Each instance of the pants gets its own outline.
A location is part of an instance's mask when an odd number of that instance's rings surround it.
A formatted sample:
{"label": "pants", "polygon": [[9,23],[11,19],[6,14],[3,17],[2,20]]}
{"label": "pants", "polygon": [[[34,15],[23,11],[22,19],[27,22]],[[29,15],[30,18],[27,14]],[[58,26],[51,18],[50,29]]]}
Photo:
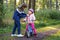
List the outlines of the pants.
{"label": "pants", "polygon": [[26,14],[22,13],[21,15],[20,13],[19,19],[15,18],[14,21],[14,25],[13,29],[12,34],[15,34],[17,28],[18,34],[21,34],[21,28],[20,19],[26,17]]}
{"label": "pants", "polygon": [[[32,23],[30,24],[33,30],[34,34],[37,34],[36,31],[34,24],[35,23]],[[26,25],[26,30],[28,30],[28,28],[29,24]]]}
{"label": "pants", "polygon": [[21,28],[19,27],[21,27],[20,23],[20,19],[19,21],[14,20],[14,27],[12,33],[13,34],[15,34],[17,28],[18,34],[22,33],[21,32]]}

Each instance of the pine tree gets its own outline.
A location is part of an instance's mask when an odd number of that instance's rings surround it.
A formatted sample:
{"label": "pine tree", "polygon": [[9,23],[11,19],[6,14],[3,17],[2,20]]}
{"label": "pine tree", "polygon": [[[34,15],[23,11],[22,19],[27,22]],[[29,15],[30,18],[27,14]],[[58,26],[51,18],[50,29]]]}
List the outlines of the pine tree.
{"label": "pine tree", "polygon": [[29,8],[28,9],[32,8],[31,7],[31,1],[33,0],[29,0]]}
{"label": "pine tree", "polygon": [[14,11],[16,8],[16,0],[14,0]]}
{"label": "pine tree", "polygon": [[58,9],[58,0],[56,0],[56,9]]}
{"label": "pine tree", "polygon": [[49,6],[51,10],[52,6],[52,0],[50,0],[49,5],[51,6]]}
{"label": "pine tree", "polygon": [[2,22],[3,18],[3,0],[0,0],[0,27],[4,26],[3,25],[3,20]]}
{"label": "pine tree", "polygon": [[35,0],[32,0],[32,7],[34,10],[35,13]]}

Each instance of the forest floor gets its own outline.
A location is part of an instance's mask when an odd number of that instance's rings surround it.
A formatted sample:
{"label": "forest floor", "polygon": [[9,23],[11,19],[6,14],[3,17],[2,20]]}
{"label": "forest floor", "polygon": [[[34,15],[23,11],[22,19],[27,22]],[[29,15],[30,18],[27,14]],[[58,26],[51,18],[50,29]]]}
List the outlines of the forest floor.
{"label": "forest floor", "polygon": [[59,30],[60,32],[60,29],[58,28],[56,29],[55,29],[43,32],[38,33],[36,37],[32,37],[28,38],[24,37],[20,38],[21,37],[12,37],[10,36],[11,34],[12,33],[0,34],[0,40],[43,40],[43,39],[48,37],[52,35],[52,34],[56,34]]}

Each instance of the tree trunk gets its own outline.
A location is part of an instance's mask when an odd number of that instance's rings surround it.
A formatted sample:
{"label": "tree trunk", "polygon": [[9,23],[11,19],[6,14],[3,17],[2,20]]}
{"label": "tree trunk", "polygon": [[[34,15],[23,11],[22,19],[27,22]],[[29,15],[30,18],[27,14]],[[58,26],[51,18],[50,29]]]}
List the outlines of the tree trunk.
{"label": "tree trunk", "polygon": [[14,12],[16,8],[16,0],[14,0]]}
{"label": "tree trunk", "polygon": [[8,0],[6,0],[6,5],[8,8]]}
{"label": "tree trunk", "polygon": [[43,0],[43,4],[42,5],[44,10],[45,8],[45,1]]}
{"label": "tree trunk", "polygon": [[0,27],[4,26],[3,25],[3,20],[2,22],[3,16],[3,0],[0,0]]}
{"label": "tree trunk", "polygon": [[51,10],[52,6],[52,0],[50,0],[49,3],[49,7]]}
{"label": "tree trunk", "polygon": [[47,0],[47,8],[49,8],[49,0]]}
{"label": "tree trunk", "polygon": [[58,0],[56,0],[56,9],[58,9]]}
{"label": "tree trunk", "polygon": [[24,3],[24,0],[22,0],[22,3]]}
{"label": "tree trunk", "polygon": [[32,2],[31,6],[34,10],[35,13],[35,0],[32,0]]}
{"label": "tree trunk", "polygon": [[20,0],[21,4],[24,3],[24,0]]}
{"label": "tree trunk", "polygon": [[31,1],[33,0],[29,0],[29,5],[28,9],[32,8],[31,7]]}

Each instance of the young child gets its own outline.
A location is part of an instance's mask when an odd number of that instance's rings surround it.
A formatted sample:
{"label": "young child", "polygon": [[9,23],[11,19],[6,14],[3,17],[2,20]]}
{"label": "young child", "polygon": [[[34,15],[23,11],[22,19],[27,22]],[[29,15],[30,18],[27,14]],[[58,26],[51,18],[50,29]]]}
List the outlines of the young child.
{"label": "young child", "polygon": [[34,27],[34,22],[36,19],[34,14],[34,10],[33,9],[29,9],[28,12],[27,16],[24,20],[27,22],[26,29],[27,31],[28,29],[29,23],[32,28],[35,36],[36,36],[37,33],[36,32],[35,25]]}
{"label": "young child", "polygon": [[[24,13],[24,9],[28,6],[24,3],[19,6],[18,7],[15,11],[13,16],[14,24],[13,30],[11,36],[14,36],[23,37],[22,33],[21,35],[21,30],[20,19],[25,17],[28,16]],[[17,28],[18,34],[17,35],[15,34],[16,30]]]}

